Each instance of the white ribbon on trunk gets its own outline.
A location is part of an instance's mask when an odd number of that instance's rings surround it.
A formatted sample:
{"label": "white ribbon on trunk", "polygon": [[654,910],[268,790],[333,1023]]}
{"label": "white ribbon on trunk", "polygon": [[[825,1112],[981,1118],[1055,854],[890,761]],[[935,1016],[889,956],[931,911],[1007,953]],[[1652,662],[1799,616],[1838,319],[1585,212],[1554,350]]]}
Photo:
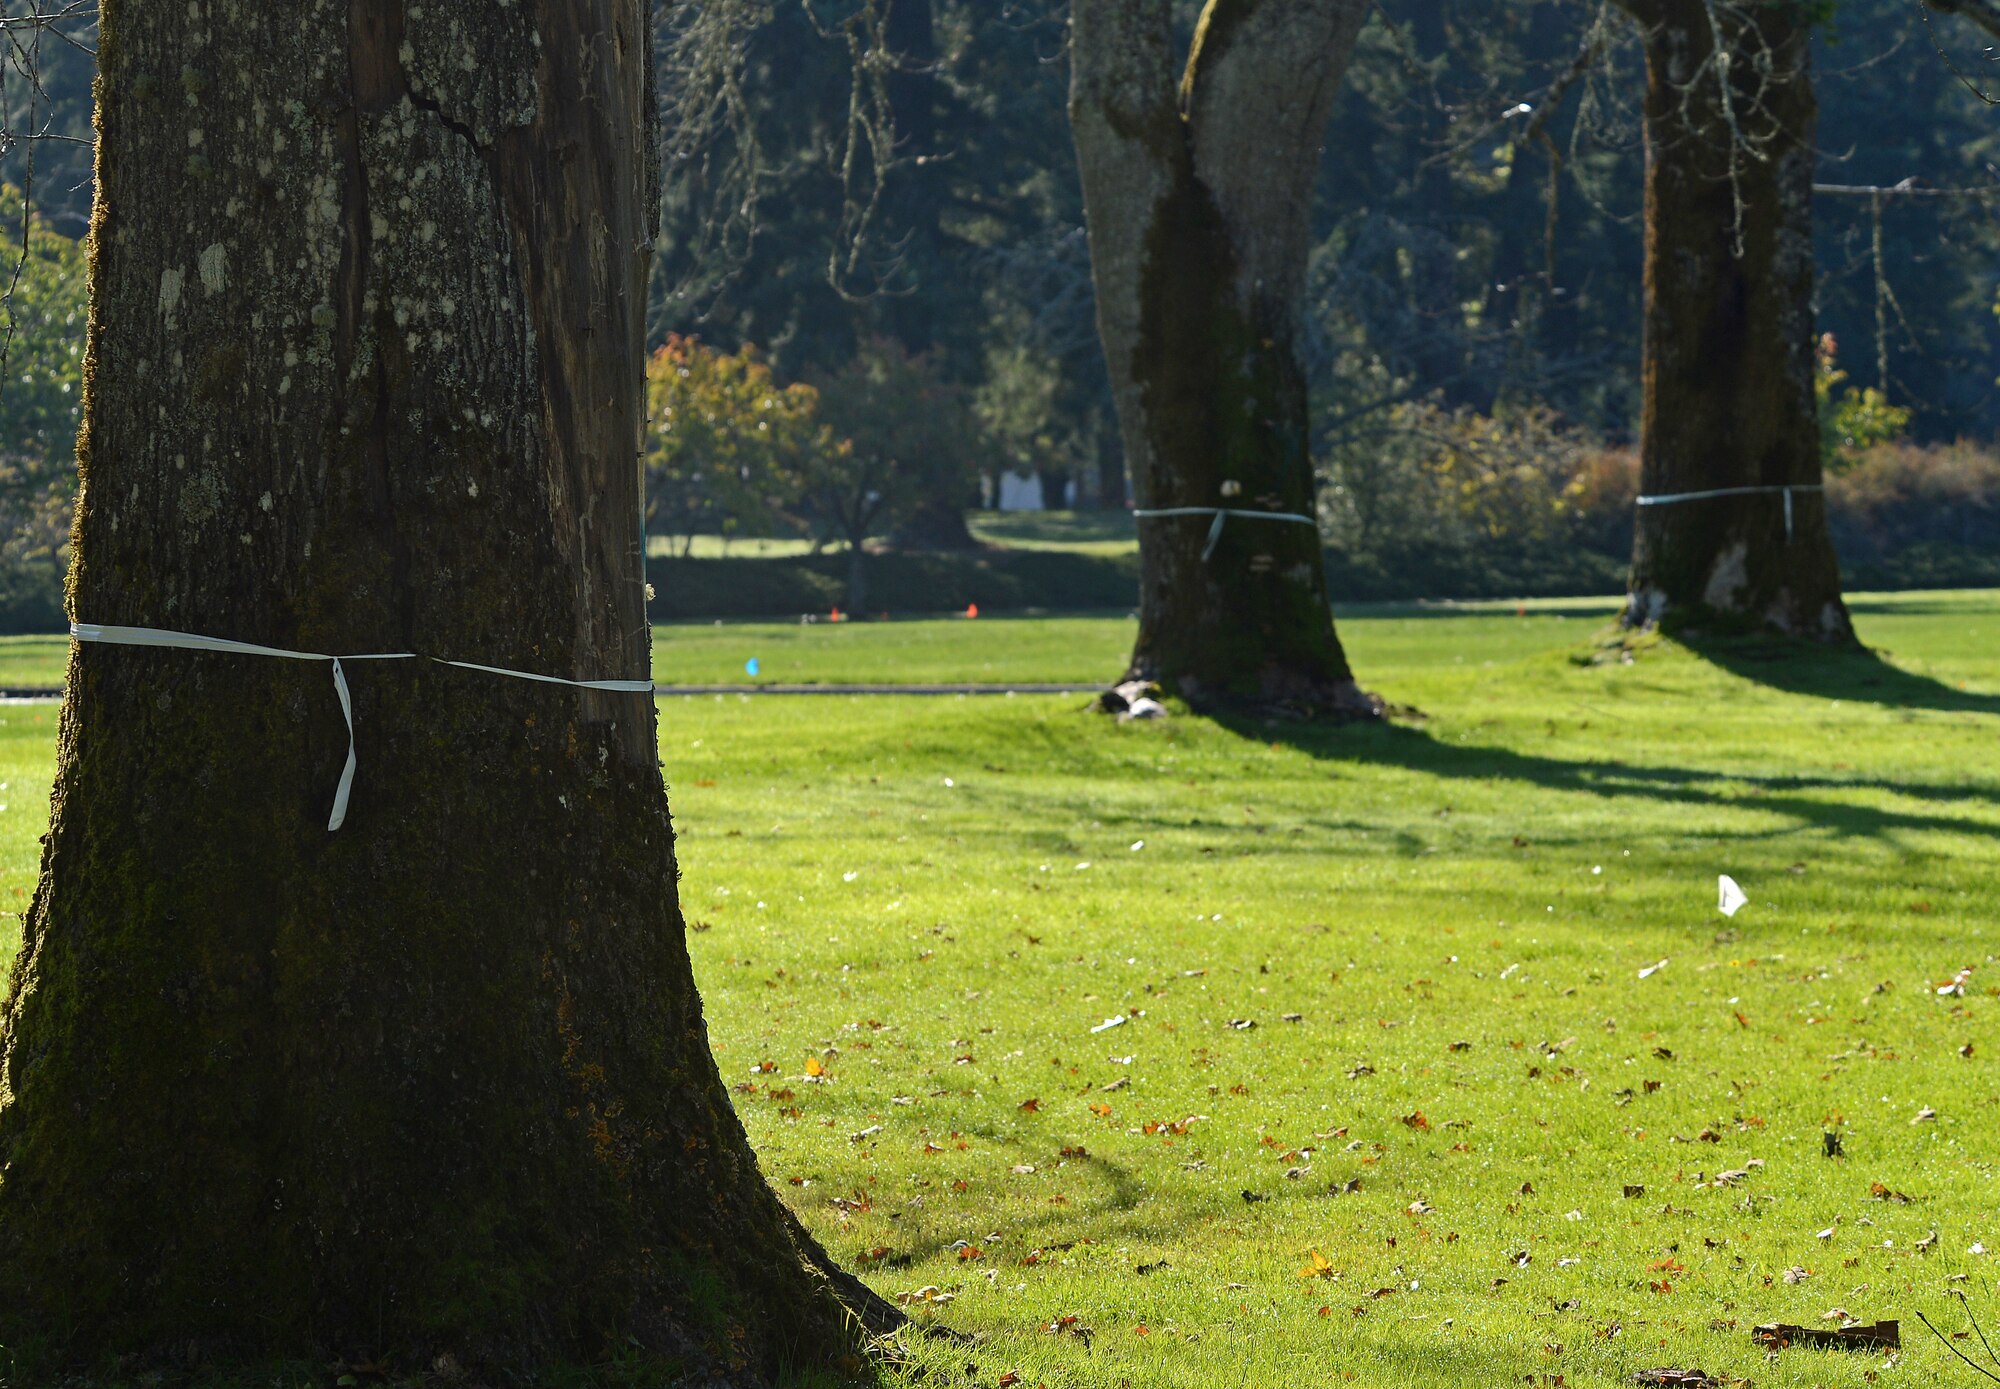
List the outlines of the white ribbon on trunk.
{"label": "white ribbon on trunk", "polygon": [[342,661],[428,660],[437,664],[535,682],[616,693],[655,694],[655,686],[651,680],[576,680],[407,652],[334,654],[299,651],[163,629],[71,622],[70,635],[79,642],[199,651],[330,663],[336,693],[349,738],[347,757],[337,786],[328,825],[329,833],[340,829],[344,822],[358,765],[351,696]]}
{"label": "white ribbon on trunk", "polygon": [[1774,485],[1734,487],[1668,494],[1642,495],[1635,499],[1638,506],[1654,506],[1741,495],[1754,495],[1776,493],[1783,493],[1784,517],[1787,545],[1792,542],[1794,531],[1793,492],[1819,492],[1824,490],[1822,484],[1785,484]]}
{"label": "white ribbon on trunk", "polygon": [[1201,507],[1174,507],[1153,509],[1136,509],[1131,513],[1135,518],[1142,519],[1195,515],[1211,515],[1215,518],[1209,530],[1201,558],[1205,562],[1210,558],[1220,538],[1226,519],[1231,516],[1253,519],[1290,522],[1318,526],[1315,518],[1295,513],[1282,513],[1249,509]]}

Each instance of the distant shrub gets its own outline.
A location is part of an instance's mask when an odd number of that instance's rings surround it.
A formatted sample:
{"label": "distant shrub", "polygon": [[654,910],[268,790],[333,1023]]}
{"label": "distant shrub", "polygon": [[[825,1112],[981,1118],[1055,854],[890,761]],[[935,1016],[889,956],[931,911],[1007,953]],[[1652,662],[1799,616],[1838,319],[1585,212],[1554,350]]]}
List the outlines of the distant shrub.
{"label": "distant shrub", "polygon": [[1913,412],[1891,404],[1882,389],[1844,387],[1849,375],[1837,365],[1838,346],[1834,334],[1826,333],[1819,338],[1814,386],[1820,429],[1822,462],[1830,474],[1853,465],[1862,454],[1876,446],[1902,439]]}
{"label": "distant shrub", "polygon": [[1337,598],[1529,596],[1611,592],[1621,585],[1632,536],[1632,503],[1637,494],[1637,459],[1630,451],[1608,450],[1539,407],[1486,415],[1419,402],[1398,406],[1373,428],[1352,432],[1328,453],[1321,515],[1330,550],[1329,571]]}
{"label": "distant shrub", "polygon": [[1858,455],[1850,465],[1828,477],[1829,524],[1851,584],[1882,587],[1971,586],[2000,583],[2000,451],[1961,440],[1947,445],[1880,444]]}

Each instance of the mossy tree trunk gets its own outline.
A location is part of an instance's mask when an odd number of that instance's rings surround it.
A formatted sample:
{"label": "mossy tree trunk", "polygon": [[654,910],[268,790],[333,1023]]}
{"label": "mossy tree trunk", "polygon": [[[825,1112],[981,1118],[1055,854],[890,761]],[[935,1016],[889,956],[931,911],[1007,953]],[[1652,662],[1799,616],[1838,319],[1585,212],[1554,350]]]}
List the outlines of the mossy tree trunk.
{"label": "mossy tree trunk", "polygon": [[[1083,184],[1099,322],[1134,496],[1139,509],[1223,507],[1315,516],[1316,497],[1299,337],[1312,190],[1323,133],[1366,9],[1362,0],[1209,0],[1184,62],[1175,55],[1171,0],[1080,0],[1073,6],[1071,115]],[[1357,689],[1332,623],[1317,526],[1231,517],[1207,559],[1210,516],[1141,519],[1141,625],[1129,673],[1159,681],[1196,705],[1277,705],[1308,712],[1373,714],[1374,703]]]}
{"label": "mossy tree trunk", "polygon": [[1814,392],[1814,273],[1811,214],[1816,108],[1810,72],[1810,20],[1803,0],[1620,0],[1643,27],[1647,59],[1645,307],[1641,491],[1650,497],[1729,489],[1766,489],[1639,507],[1627,623],[1741,623],[1831,640],[1852,639],[1827,526]]}
{"label": "mossy tree trunk", "polygon": [[[362,761],[346,827],[325,828],[348,740],[325,664],[82,644],[71,659],[49,836],[5,1015],[0,1150],[0,1341],[50,1364],[130,1352],[231,1361],[363,1354],[423,1372],[441,1355],[510,1368],[648,1350],[745,1383],[852,1358],[862,1343],[854,1314],[895,1315],[830,1265],[765,1184],[712,1061],[685,943],[650,699],[579,692],[415,661],[347,663]],[[649,27],[644,0],[428,0],[421,17],[398,1],[103,0],[87,386],[70,610],[79,621],[178,629],[321,653],[411,651],[569,677],[644,679],[648,666],[640,523],[643,313],[654,207]]]}

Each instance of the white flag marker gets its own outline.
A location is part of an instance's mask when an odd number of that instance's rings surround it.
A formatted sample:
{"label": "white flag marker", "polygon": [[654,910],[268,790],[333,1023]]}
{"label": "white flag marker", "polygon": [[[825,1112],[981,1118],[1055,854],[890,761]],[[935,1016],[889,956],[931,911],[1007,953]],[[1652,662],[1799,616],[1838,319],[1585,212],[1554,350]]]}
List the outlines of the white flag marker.
{"label": "white flag marker", "polygon": [[1718,910],[1727,917],[1732,917],[1743,907],[1748,904],[1748,897],[1733,878],[1725,874],[1718,877]]}

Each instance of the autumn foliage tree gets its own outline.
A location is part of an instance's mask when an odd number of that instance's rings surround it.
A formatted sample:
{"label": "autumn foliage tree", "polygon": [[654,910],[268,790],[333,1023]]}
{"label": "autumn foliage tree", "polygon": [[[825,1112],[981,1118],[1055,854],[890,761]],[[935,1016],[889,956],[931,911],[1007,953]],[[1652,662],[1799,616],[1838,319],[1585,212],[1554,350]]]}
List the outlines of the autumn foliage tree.
{"label": "autumn foliage tree", "polygon": [[691,337],[671,335],[647,363],[646,521],[649,533],[684,536],[691,545],[694,534],[768,534],[793,528],[806,458],[836,445],[817,418],[818,393],[806,384],[780,385],[754,346],[733,353],[720,352]]}

